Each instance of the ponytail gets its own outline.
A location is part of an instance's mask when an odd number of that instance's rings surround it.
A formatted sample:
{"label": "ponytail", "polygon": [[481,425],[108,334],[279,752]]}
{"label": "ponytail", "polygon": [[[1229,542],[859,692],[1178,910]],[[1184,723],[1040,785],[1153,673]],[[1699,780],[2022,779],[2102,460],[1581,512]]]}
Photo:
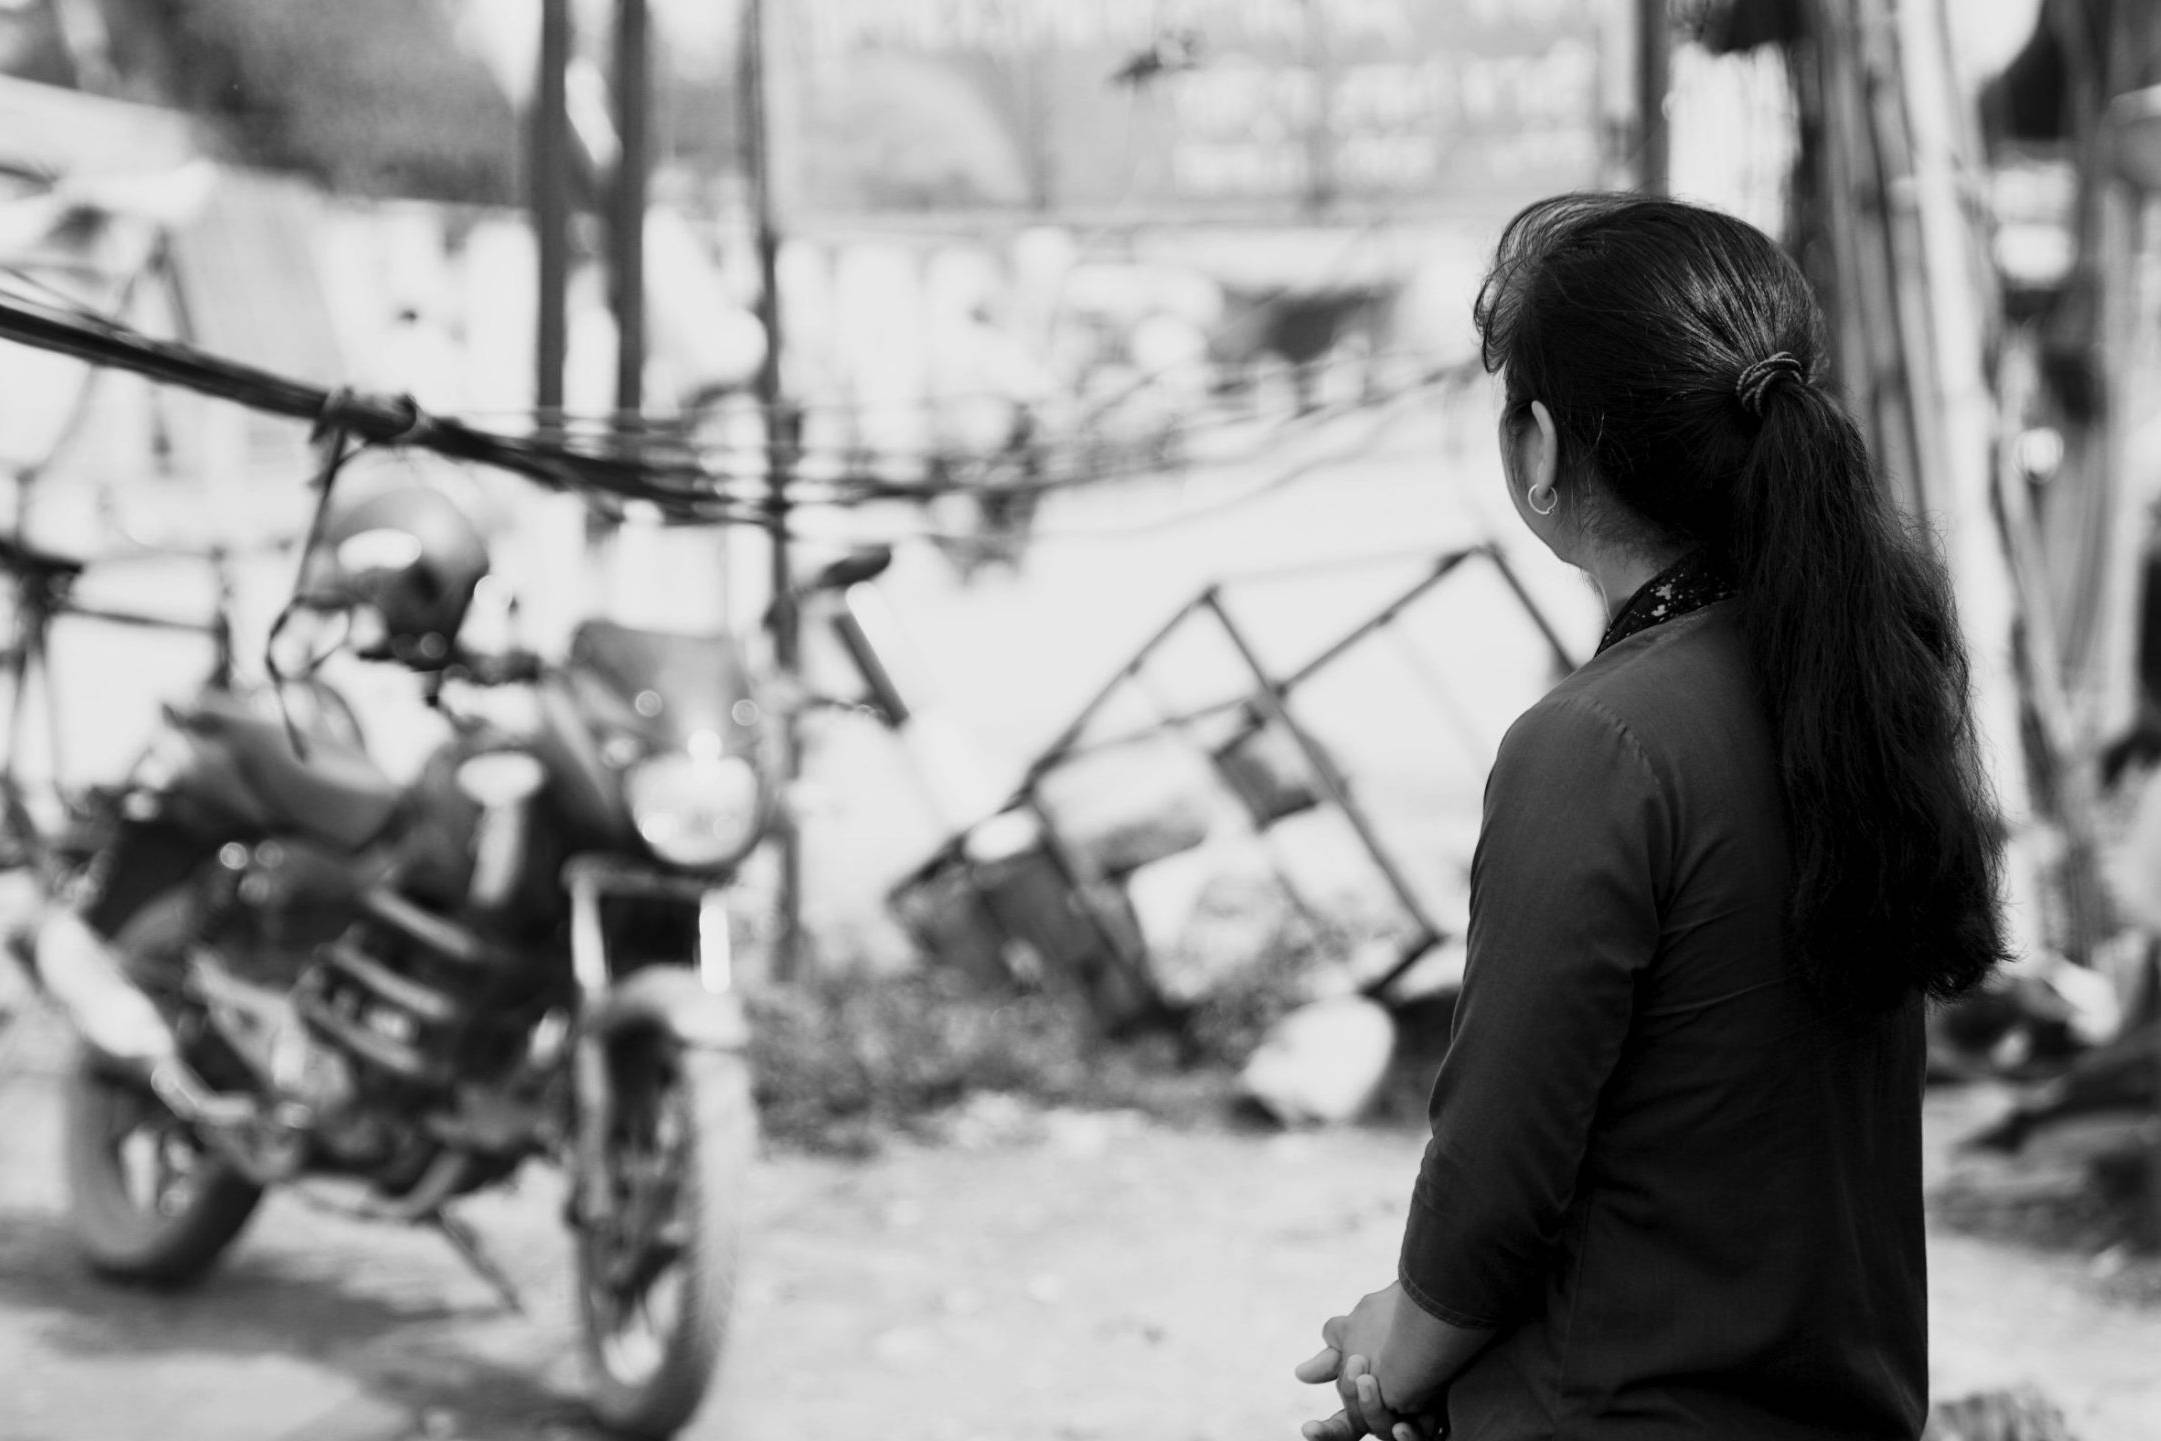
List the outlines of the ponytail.
{"label": "ponytail", "polygon": [[1890,1002],[1913,989],[1948,998],[1979,983],[2004,954],[1994,905],[1999,867],[1968,705],[1968,666],[1955,620],[1948,575],[1924,536],[1895,514],[1876,483],[1859,430],[1822,389],[1799,383],[1775,386],[1763,399],[1761,426],[1733,483],[1723,548],[1740,593],[1743,629],[1775,738],[1792,861],[1787,921],[1803,971],[1819,991],[1868,1004]]}
{"label": "ponytail", "polygon": [[1856,426],[1812,377],[1823,322],[1798,268],[1763,234],[1729,216],[1676,202],[1633,195],[1570,195],[1534,204],[1511,221],[1475,309],[1487,368],[1503,372],[1511,407],[1542,399],[1555,419],[1570,484],[1594,476],[1614,535],[1701,548],[1736,586],[1746,643],[1775,745],[1791,854],[1787,928],[1798,970],[1827,999],[1862,1005],[1890,1004],[1911,993],[1956,996],[1983,980],[2006,953],[1997,909],[1998,833],[1975,745],[1964,654],[1947,574],[1926,536],[1896,513],[1882,491]]}

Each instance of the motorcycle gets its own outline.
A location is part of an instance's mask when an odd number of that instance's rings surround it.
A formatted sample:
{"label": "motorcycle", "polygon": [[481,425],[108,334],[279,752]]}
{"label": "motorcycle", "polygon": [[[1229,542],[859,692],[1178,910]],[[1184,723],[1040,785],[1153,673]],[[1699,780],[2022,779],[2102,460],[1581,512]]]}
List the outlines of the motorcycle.
{"label": "motorcycle", "polygon": [[[40,968],[84,1039],[68,1082],[65,1166],[79,1248],[99,1272],[168,1286],[197,1278],[235,1240],[266,1189],[340,1178],[363,1188],[362,1214],[434,1227],[515,1303],[515,1291],[450,1204],[546,1157],[563,1166],[592,1411],[615,1432],[660,1438],[683,1426],[703,1398],[726,1337],[756,1125],[746,1057],[749,1029],[733,986],[726,888],[777,816],[767,760],[772,724],[739,646],[725,636],[687,637],[588,620],[557,663],[526,654],[471,655],[457,641],[465,609],[487,568],[485,548],[439,492],[415,486],[334,514],[327,484],[291,616],[334,617],[376,632],[337,644],[417,671],[451,734],[407,787],[391,781],[361,747],[224,687],[176,710],[120,799],[123,822],[78,906],[47,923]],[[304,681],[334,645],[313,647]]]}

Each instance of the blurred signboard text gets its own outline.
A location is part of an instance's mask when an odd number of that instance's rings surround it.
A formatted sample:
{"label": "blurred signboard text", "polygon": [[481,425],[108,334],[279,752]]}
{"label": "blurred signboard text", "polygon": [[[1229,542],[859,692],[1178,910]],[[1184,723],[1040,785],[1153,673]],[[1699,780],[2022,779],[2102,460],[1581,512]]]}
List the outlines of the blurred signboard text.
{"label": "blurred signboard text", "polygon": [[816,0],[797,9],[791,44],[805,118],[803,199],[817,209],[1027,208],[1089,211],[1128,206],[1213,213],[1317,208],[1335,200],[1503,211],[1535,195],[1584,185],[1598,173],[1600,138],[1601,28],[1597,0],[1188,0]]}

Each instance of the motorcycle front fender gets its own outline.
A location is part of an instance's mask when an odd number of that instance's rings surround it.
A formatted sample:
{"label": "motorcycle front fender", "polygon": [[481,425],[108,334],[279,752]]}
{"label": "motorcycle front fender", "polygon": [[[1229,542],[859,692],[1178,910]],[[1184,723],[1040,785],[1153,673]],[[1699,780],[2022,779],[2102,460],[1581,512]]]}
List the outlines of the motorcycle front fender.
{"label": "motorcycle front fender", "polygon": [[708,990],[688,967],[656,965],[638,969],[609,987],[589,1008],[584,1021],[591,1034],[603,1042],[632,1029],[659,1028],[688,1047],[738,1052],[748,1049],[751,1031],[745,1010],[736,995]]}

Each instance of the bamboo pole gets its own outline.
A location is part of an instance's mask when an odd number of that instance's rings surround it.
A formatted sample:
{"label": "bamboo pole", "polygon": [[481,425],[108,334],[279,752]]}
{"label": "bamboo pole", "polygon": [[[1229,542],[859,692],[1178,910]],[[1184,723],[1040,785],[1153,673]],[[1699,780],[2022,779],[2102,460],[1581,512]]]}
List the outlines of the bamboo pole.
{"label": "bamboo pole", "polygon": [[[2140,473],[2135,437],[2141,416],[2149,409],[2153,371],[2141,369],[2142,334],[2152,335],[2155,295],[2139,263],[2149,240],[2150,195],[2127,182],[2121,160],[2123,138],[2114,123],[2100,123],[2095,162],[2105,180],[2098,219],[2101,371],[2107,386],[2102,418],[2104,470],[2107,480],[2102,577],[2095,589],[2090,647],[2084,659],[2087,734],[2096,740],[2122,731],[2134,719],[2140,700],[2136,667],[2139,591],[2142,555],[2150,540],[2146,504],[2152,497],[2153,479]],[[2161,52],[2161,30],[2150,11],[2134,15],[2132,6],[2117,5],[2100,102],[2105,106],[2145,77],[2138,72]]]}
{"label": "bamboo pole", "polygon": [[2074,214],[2075,261],[2070,280],[2044,323],[2046,345],[2060,352],[2069,344],[2078,347],[2077,365],[2092,377],[2093,386],[2066,418],[2066,460],[2060,472],[2065,483],[2052,485],[2040,504],[2044,513],[2043,542],[2051,562],[2045,577],[2059,618],[2063,677],[2083,715],[2092,715],[2085,687],[2096,654],[2097,579],[2105,573],[2109,550],[2112,476],[2109,355],[2111,321],[2103,308],[2109,303],[2111,231],[2110,146],[2102,118],[2111,88],[2107,73],[2114,62],[2105,38],[2094,35],[2085,5],[2050,2],[2042,16],[2061,49],[2066,83],[2065,112],[2069,122],[2077,187]]}
{"label": "bamboo pole", "polygon": [[1977,156],[1965,152],[1942,0],[1894,0],[1892,12],[1896,88],[1906,128],[1905,174],[1894,192],[1903,199],[1897,227],[1908,235],[1917,267],[1909,286],[1920,294],[1922,328],[1908,336],[1907,363],[1928,446],[1924,467],[1933,519],[1945,541],[1971,667],[1974,710],[1983,753],[2011,839],[2009,928],[2018,953],[2031,956],[2042,946],[2040,869],[2022,738],[2020,691],[2012,636],[2018,620],[2012,574],[1994,513],[1991,442],[1997,427],[1988,363],[1994,309],[1995,281],[1976,248],[1964,196]]}
{"label": "bamboo pole", "polygon": [[1843,383],[1869,437],[1881,476],[1905,509],[1918,515],[1922,509],[1919,448],[1906,380],[1883,176],[1869,118],[1862,24],[1856,0],[1817,0],[1812,25],[1814,63],[1822,93],[1821,183],[1836,281],[1833,290]]}
{"label": "bamboo pole", "polygon": [[615,390],[618,431],[629,438],[637,434],[644,405],[643,379],[647,353],[644,239],[651,161],[651,27],[647,0],[617,0],[612,89],[619,145],[616,170],[609,189],[611,293],[618,339]]}
{"label": "bamboo pole", "polygon": [[570,205],[568,168],[570,143],[566,78],[572,43],[571,0],[543,0],[537,82],[529,122],[529,195],[537,258],[536,362],[535,405],[541,414],[543,434],[559,421],[564,399],[564,370],[567,347],[567,293]]}
{"label": "bamboo pole", "polygon": [[1945,354],[1943,345],[1964,345],[1964,316],[1953,313],[1949,321],[1937,303],[1942,288],[1963,272],[1960,266],[1939,272],[1945,257],[1927,244],[1921,214],[1921,181],[1917,169],[1929,115],[1914,103],[1909,89],[1907,40],[1900,32],[1906,17],[1934,0],[1862,0],[1861,36],[1867,128],[1877,165],[1877,189],[1883,237],[1890,262],[1890,314],[1895,327],[1898,385],[1910,415],[1914,452],[1910,484],[1915,500],[1914,511],[1942,529],[1960,522],[1946,379],[1963,364],[1963,353]]}
{"label": "bamboo pole", "polygon": [[[2123,137],[2113,124],[2098,125],[2105,186],[2099,229],[2101,241],[2102,371],[2108,387],[2102,420],[2112,528],[2109,567],[2099,595],[2092,716],[2097,738],[2129,722],[2138,704],[2141,678],[2137,675],[2138,603],[2142,552],[2153,540],[2146,514],[2155,481],[2140,469],[2146,458],[2135,443],[2137,420],[2148,401],[2153,372],[2150,366],[2154,295],[2143,279],[2141,261],[2151,243],[2152,194],[2127,183],[2119,148]],[[2104,90],[2097,99],[2106,106],[2149,74],[2138,73],[2161,54],[2161,27],[2149,7],[2114,6]],[[2161,1023],[2149,1027],[2156,1100],[2146,1124],[2145,1224],[2147,1245],[2161,1248]]]}
{"label": "bamboo pole", "polygon": [[1636,0],[1637,135],[1639,187],[1648,194],[1665,194],[1670,192],[1670,131],[1665,107],[1671,85],[1671,31],[1666,0]]}
{"label": "bamboo pole", "polygon": [[[764,508],[770,524],[771,635],[775,664],[786,678],[795,679],[800,668],[800,638],[796,606],[790,602],[793,585],[789,530],[792,501],[790,491],[797,438],[784,391],[783,326],[778,265],[780,242],[774,193],[765,0],[746,0],[741,41],[741,96],[744,157],[760,281],[758,316],[765,333],[765,351],[755,384],[766,435],[767,493]],[[773,975],[787,981],[796,973],[801,941],[801,839],[792,813],[784,811],[776,832],[778,875]],[[793,716],[784,713],[777,721],[782,785],[791,791],[799,773],[800,759]]]}

